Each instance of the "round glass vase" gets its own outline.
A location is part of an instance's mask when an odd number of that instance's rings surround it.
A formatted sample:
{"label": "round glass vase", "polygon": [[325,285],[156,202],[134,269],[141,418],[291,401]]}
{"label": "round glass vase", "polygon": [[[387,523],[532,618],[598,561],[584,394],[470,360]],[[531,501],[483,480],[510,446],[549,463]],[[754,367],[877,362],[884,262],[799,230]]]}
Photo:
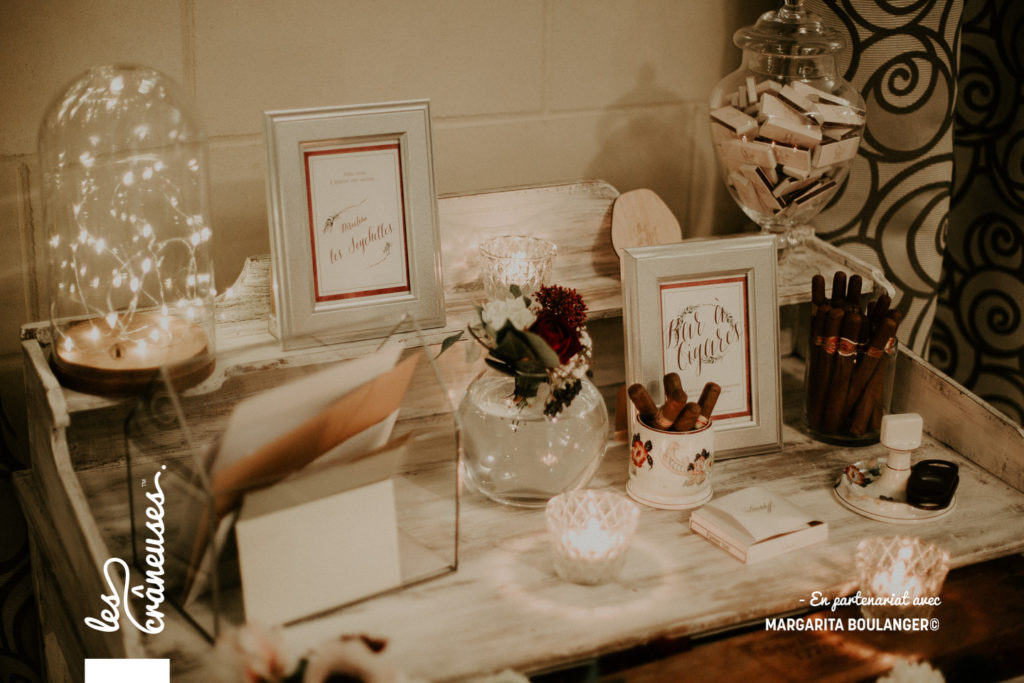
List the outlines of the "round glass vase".
{"label": "round glass vase", "polygon": [[514,402],[514,378],[488,369],[479,375],[469,386],[458,408],[461,423],[463,470],[466,478],[474,488],[490,499],[508,505],[534,508],[543,507],[554,495],[582,487],[592,478],[603,457],[608,435],[608,412],[603,397],[593,383],[584,378],[581,392],[555,417],[546,416],[543,411],[550,385],[542,384],[536,397],[520,403]]}
{"label": "round glass vase", "polygon": [[779,234],[780,249],[800,244],[802,232],[793,229],[807,224],[828,204],[845,180],[860,143],[865,123],[865,102],[857,90],[838,75],[836,57],[846,44],[844,37],[823,24],[820,18],[804,9],[801,0],[786,0],[780,9],[763,14],[754,25],[741,28],[733,36],[734,44],[742,50],[742,66],[722,79],[713,90],[710,99],[710,130],[720,173],[731,195],[743,212],[764,231]]}

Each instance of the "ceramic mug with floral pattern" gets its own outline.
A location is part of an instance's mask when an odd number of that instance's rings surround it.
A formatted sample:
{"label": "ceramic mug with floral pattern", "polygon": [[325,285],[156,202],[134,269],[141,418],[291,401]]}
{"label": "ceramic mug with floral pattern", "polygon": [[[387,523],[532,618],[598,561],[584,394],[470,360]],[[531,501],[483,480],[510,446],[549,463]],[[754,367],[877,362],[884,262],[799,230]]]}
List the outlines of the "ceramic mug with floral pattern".
{"label": "ceramic mug with floral pattern", "polygon": [[630,442],[629,478],[626,491],[634,500],[649,506],[662,509],[686,509],[700,506],[712,498],[712,469],[714,458],[714,431],[710,422],[701,428],[686,432],[665,431],[648,427],[637,416],[634,421]]}

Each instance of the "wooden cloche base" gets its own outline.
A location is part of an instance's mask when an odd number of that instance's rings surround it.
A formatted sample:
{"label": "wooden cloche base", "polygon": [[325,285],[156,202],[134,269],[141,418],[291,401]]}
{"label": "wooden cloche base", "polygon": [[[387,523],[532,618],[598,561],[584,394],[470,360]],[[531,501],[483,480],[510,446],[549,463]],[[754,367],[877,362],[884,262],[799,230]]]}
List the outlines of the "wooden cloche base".
{"label": "wooden cloche base", "polygon": [[82,392],[105,395],[137,394],[147,387],[158,377],[161,368],[165,367],[174,389],[182,390],[198,384],[211,375],[215,365],[215,358],[210,352],[206,333],[198,325],[175,317],[144,312],[135,314],[127,328],[114,333],[102,318],[94,318],[79,322],[64,330],[64,339],[71,339],[70,346],[55,340],[51,361],[57,375],[65,386]]}

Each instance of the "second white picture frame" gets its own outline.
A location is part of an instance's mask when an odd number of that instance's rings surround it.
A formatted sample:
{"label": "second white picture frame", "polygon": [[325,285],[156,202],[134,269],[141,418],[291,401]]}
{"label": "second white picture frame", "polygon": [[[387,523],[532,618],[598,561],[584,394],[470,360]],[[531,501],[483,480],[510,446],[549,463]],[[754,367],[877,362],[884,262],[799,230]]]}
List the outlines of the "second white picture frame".
{"label": "second white picture frame", "polygon": [[621,266],[624,299],[624,319],[627,385],[640,382],[657,401],[663,401],[663,376],[671,371],[679,374],[686,392],[695,402],[706,382],[717,382],[723,389],[712,416],[716,433],[716,459],[776,451],[782,447],[782,421],[776,279],[777,250],[775,236],[758,234],[682,241],[674,244],[624,249]]}

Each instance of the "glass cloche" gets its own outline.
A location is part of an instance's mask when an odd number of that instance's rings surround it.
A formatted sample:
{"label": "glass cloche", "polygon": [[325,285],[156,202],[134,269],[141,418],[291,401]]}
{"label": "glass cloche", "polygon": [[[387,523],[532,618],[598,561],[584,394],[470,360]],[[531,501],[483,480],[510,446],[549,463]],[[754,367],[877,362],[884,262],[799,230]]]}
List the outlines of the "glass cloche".
{"label": "glass cloche", "polygon": [[731,195],[746,215],[766,231],[782,234],[781,247],[797,243],[793,229],[805,225],[824,208],[842,184],[857,153],[865,123],[865,105],[860,93],[838,75],[836,56],[846,45],[843,35],[825,26],[820,18],[803,8],[803,0],[786,0],[781,8],[763,14],[754,25],[738,29],[732,39],[742,51],[742,67],[720,80],[710,97],[710,129],[720,171]]}
{"label": "glass cloche", "polygon": [[68,386],[98,393],[123,393],[137,390],[149,382],[160,367],[166,367],[179,388],[202,381],[213,369],[214,335],[214,288],[208,203],[207,148],[203,127],[180,86],[165,75],[144,66],[116,65],[90,68],[54,100],[40,125],[39,154],[42,171],[42,205],[49,252],[49,305],[53,336],[53,364]]}

